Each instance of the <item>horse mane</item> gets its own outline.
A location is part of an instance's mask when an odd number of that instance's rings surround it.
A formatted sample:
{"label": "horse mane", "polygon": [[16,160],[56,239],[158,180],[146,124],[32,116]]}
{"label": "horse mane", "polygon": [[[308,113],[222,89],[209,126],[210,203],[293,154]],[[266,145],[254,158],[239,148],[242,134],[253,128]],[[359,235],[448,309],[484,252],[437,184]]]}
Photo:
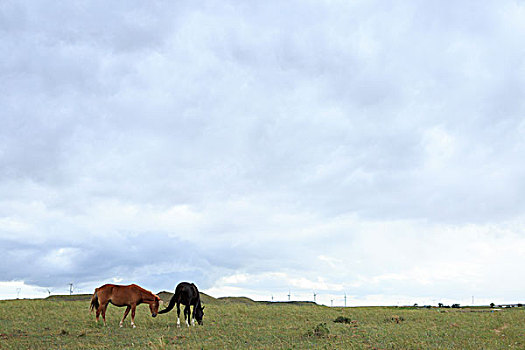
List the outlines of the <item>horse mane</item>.
{"label": "horse mane", "polygon": [[196,303],[195,305],[200,307],[201,306],[200,293],[197,287],[194,283],[191,283],[191,284],[193,288],[195,293],[196,293],[195,298],[196,296]]}
{"label": "horse mane", "polygon": [[142,294],[144,296],[145,293],[148,296],[152,297],[152,299],[156,299],[154,298],[156,297],[160,299],[158,296],[150,291],[143,288],[135,284],[130,285],[138,289]]}
{"label": "horse mane", "polygon": [[196,297],[199,304],[200,302],[200,293],[198,289],[196,288],[195,292],[196,290]]}

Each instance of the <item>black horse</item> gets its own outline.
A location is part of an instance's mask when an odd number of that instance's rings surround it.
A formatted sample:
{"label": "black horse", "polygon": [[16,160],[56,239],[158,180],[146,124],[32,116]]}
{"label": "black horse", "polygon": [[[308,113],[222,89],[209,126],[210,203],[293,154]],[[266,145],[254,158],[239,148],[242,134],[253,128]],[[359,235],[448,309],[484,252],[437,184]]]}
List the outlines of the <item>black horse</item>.
{"label": "black horse", "polygon": [[201,306],[200,295],[197,287],[194,283],[182,282],[176,286],[175,293],[171,299],[168,306],[164,309],[158,312],[159,315],[171,311],[176,303],[177,305],[177,327],[180,327],[180,304],[185,304],[184,315],[188,328],[190,324],[190,306],[193,305],[192,322],[191,320],[192,325],[195,325],[195,319],[201,326],[203,323],[203,318],[204,314],[203,312],[204,306]]}

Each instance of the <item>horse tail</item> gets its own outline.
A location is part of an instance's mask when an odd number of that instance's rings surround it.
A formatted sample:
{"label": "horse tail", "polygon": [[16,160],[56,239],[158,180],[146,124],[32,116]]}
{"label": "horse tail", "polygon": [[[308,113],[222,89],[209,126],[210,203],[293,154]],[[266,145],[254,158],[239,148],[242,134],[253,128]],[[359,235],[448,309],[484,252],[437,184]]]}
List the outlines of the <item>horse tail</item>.
{"label": "horse tail", "polygon": [[161,314],[166,313],[172,310],[176,302],[176,294],[174,294],[170,300],[169,305],[164,309],[159,311],[158,314]]}
{"label": "horse tail", "polygon": [[96,289],[93,295],[91,300],[90,311],[91,313],[94,309],[98,309],[99,305],[98,297],[97,293],[97,289]]}

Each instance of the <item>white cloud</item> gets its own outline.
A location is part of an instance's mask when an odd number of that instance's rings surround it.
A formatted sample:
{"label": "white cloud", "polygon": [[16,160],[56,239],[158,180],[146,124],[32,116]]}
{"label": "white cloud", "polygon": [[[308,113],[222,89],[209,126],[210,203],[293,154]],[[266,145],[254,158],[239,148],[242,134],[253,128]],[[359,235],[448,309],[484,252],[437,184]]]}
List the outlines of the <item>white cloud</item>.
{"label": "white cloud", "polygon": [[42,287],[28,285],[21,281],[2,281],[0,284],[0,294],[3,299],[28,298],[42,297],[45,291]]}
{"label": "white cloud", "polygon": [[9,232],[10,234],[23,232],[29,230],[31,226],[24,222],[9,217],[5,217],[0,219],[0,226],[5,232]]}
{"label": "white cloud", "polygon": [[[502,298],[517,298],[522,284],[516,279],[523,252],[523,187],[525,145],[523,141],[525,68],[521,48],[525,19],[524,5],[516,2],[446,3],[321,2],[299,3],[268,2],[215,4],[116,4],[52,5],[29,2],[0,4],[0,73],[5,82],[0,98],[0,249],[7,258],[0,262],[0,280],[43,286],[62,286],[72,281],[88,290],[111,279],[145,284],[149,289],[173,289],[178,280],[193,280],[204,290],[287,299],[288,289],[306,301],[315,287],[326,304],[346,293],[360,303],[402,300],[460,299],[473,293]],[[39,263],[30,269],[27,261]]]}

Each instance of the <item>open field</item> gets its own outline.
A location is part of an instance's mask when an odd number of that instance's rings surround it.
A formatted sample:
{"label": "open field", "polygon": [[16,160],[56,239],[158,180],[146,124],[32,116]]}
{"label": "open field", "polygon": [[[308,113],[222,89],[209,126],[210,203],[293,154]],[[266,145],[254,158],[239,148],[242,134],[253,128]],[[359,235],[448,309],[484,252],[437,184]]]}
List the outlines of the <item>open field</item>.
{"label": "open field", "polygon": [[[77,349],[81,348],[96,349],[169,349],[176,348],[201,349],[247,348],[268,349],[282,348],[287,349],[320,348],[335,349],[480,349],[525,348],[525,309],[515,308],[492,312],[488,309],[427,309],[376,307],[348,308],[332,308],[305,303],[258,303],[246,298],[215,299],[205,296],[203,300],[205,307],[204,326],[175,328],[176,310],[152,319],[146,305],[141,305],[137,308],[136,329],[130,327],[129,315],[123,328],[119,328],[118,323],[125,309],[109,305],[107,314],[108,328],[94,323],[95,315],[88,312],[89,302],[86,297],[66,298],[55,297],[45,300],[22,300],[0,301],[0,349]],[[346,317],[347,324],[333,322],[337,317]]]}

